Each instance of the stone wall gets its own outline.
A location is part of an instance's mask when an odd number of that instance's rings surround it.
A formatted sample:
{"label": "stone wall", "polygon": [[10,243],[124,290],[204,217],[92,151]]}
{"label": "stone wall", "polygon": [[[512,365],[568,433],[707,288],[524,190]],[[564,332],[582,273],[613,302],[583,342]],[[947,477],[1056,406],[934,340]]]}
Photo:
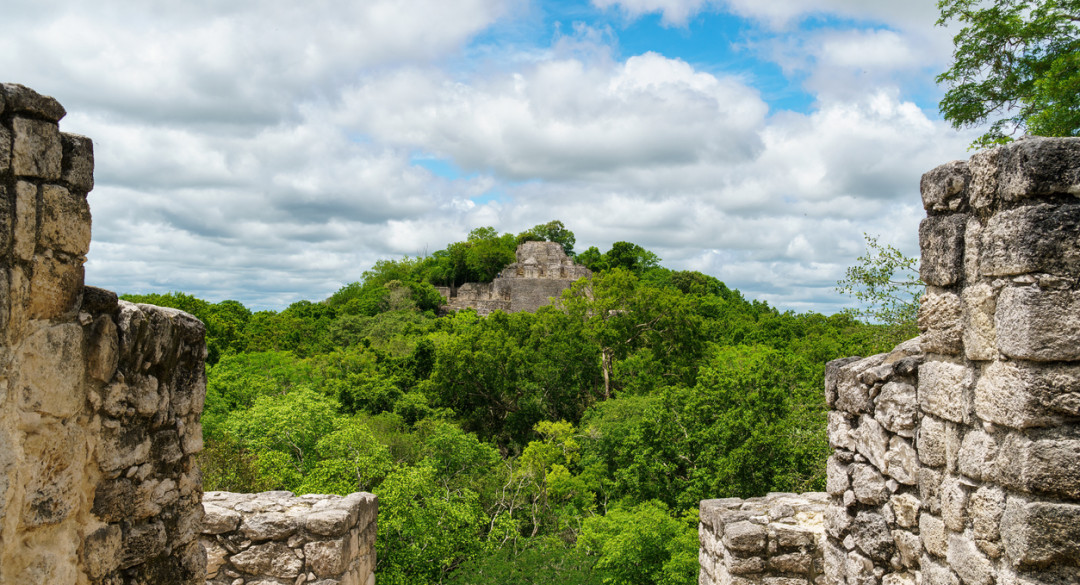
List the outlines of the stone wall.
{"label": "stone wall", "polygon": [[735,498],[702,501],[700,508],[700,585],[738,584],[743,585],[822,585],[824,567],[822,554],[824,535],[823,518],[827,503],[827,495],[822,493],[795,494],[771,493],[765,497],[746,500]]}
{"label": "stone wall", "polygon": [[355,493],[345,497],[333,495],[308,495],[297,497],[289,492],[267,492],[259,494],[237,494],[222,492],[206,492],[204,499],[205,518],[201,539],[208,556],[206,584],[211,585],[240,585],[248,582],[266,585],[374,585],[377,502],[373,494]]}
{"label": "stone wall", "polygon": [[180,311],[119,302],[113,293],[83,286],[83,265],[90,241],[90,215],[86,196],[93,186],[93,148],[89,138],[59,132],[58,123],[66,111],[54,100],[12,83],[0,85],[0,366],[0,583],[131,584],[194,584],[203,582],[205,555],[196,538],[201,517],[201,482],[194,456],[201,448],[200,418],[204,393],[204,329],[201,323]]}
{"label": "stone wall", "polygon": [[530,241],[522,243],[516,250],[517,262],[508,266],[490,283],[466,283],[456,288],[443,287],[437,288],[446,300],[445,310],[452,311],[473,308],[482,316],[500,309],[505,312],[534,312],[541,307],[549,304],[578,279],[591,277],[591,271],[568,257],[560,244],[553,242]]}
{"label": "stone wall", "polygon": [[[830,409],[828,434],[834,452],[827,465],[829,505],[825,513],[825,585],[1060,585],[1080,583],[1080,199],[1080,138],[1022,140],[938,167],[924,175],[920,189],[928,216],[920,225],[921,275],[927,285],[919,315],[920,337],[879,356],[832,361],[826,369],[826,396]],[[745,578],[706,569],[739,557],[706,521],[706,502],[702,504],[702,583],[746,583]]]}

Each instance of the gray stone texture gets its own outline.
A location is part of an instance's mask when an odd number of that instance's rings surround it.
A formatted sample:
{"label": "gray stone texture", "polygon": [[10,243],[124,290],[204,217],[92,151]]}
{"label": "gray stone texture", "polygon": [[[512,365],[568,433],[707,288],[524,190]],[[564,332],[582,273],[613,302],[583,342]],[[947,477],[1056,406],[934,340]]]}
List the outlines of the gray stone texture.
{"label": "gray stone texture", "polygon": [[1074,277],[1080,274],[1080,204],[1037,204],[1004,211],[995,215],[989,219],[981,235],[980,273],[984,276],[1012,276],[1031,273],[1048,273],[1056,275]]}
{"label": "gray stone texture", "polygon": [[936,286],[949,286],[961,280],[963,276],[964,240],[967,223],[967,215],[955,214],[946,216],[931,216],[922,221],[919,228],[920,245],[922,252],[922,258],[920,266],[920,277],[926,284]]}
{"label": "gray stone texture", "polygon": [[924,174],[921,179],[920,190],[924,207],[928,213],[949,213],[963,211],[967,206],[967,190],[972,178],[972,174],[967,162],[957,160],[940,166]]}
{"label": "gray stone texture", "polygon": [[1010,358],[1035,361],[1080,361],[1080,291],[1066,290],[1044,290],[1034,286],[1008,287],[998,295],[995,318],[999,351]]}

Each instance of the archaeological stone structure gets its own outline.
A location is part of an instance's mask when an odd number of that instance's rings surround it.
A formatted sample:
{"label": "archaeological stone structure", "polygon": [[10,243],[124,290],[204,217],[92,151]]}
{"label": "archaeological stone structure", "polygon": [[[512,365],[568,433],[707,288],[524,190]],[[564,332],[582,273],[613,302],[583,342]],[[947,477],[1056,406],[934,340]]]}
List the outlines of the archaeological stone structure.
{"label": "archaeological stone structure", "polygon": [[267,492],[259,494],[238,494],[223,492],[207,492],[204,496],[205,517],[202,528],[201,540],[207,552],[207,585],[231,585],[235,583],[338,585],[374,585],[377,502],[375,496],[365,493],[355,493],[345,497],[334,495],[306,495],[297,497],[289,492]]}
{"label": "archaeological stone structure", "polygon": [[591,277],[591,271],[568,257],[560,244],[555,242],[529,241],[521,244],[516,251],[517,262],[509,265],[490,283],[466,283],[457,288],[439,287],[439,291],[446,300],[445,310],[450,311],[473,308],[482,316],[497,310],[508,312],[535,312],[538,308],[549,304],[578,279]]}
{"label": "archaeological stone structure", "polygon": [[918,318],[921,335],[884,355],[833,361],[826,369],[826,398],[830,409],[828,434],[833,453],[827,464],[827,505],[818,494],[804,494],[825,515],[818,537],[824,572],[814,575],[778,568],[769,531],[776,521],[768,514],[741,511],[750,503],[733,500],[703,501],[701,529],[702,585],[764,583],[770,585],[1062,585],[1080,582],[1080,138],[1027,138],[937,168],[924,175],[920,189],[928,216],[920,225],[921,277],[927,286]]}
{"label": "archaeological stone structure", "polygon": [[[196,454],[202,450],[201,416],[205,394],[205,327],[183,311],[120,301],[115,293],[84,285],[84,264],[89,247],[91,223],[87,194],[93,187],[93,146],[89,138],[60,132],[58,123],[66,111],[57,101],[16,84],[0,84],[0,399],[0,585],[150,585],[257,584],[374,585],[376,498],[370,494],[292,497],[289,493],[209,494],[205,512]],[[207,551],[209,547],[212,574],[207,572]]]}

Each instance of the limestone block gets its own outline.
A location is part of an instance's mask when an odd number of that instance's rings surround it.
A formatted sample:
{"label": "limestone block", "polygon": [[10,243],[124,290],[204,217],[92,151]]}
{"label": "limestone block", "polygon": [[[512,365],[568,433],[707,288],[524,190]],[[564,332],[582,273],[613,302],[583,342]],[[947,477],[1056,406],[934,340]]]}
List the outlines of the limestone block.
{"label": "limestone block", "polygon": [[27,435],[23,443],[24,455],[28,460],[20,479],[24,482],[24,494],[20,522],[20,530],[61,523],[79,508],[81,501],[79,490],[83,487],[82,474],[87,454],[81,430],[74,423],[64,424],[54,423],[42,428],[37,432]]}
{"label": "limestone block", "polygon": [[790,573],[808,573],[812,570],[813,564],[813,558],[810,554],[802,553],[788,553],[774,556],[768,559],[768,568],[778,571]]}
{"label": "limestone block", "polygon": [[992,564],[988,558],[980,552],[971,540],[960,534],[950,534],[948,538],[948,544],[947,561],[949,566],[960,578],[965,585],[991,585],[994,581],[995,572]]}
{"label": "limestone block", "polygon": [[[834,454],[827,461],[827,468],[826,466],[827,478],[826,491],[831,495],[841,496],[850,487],[849,476],[849,468],[838,460]],[[882,480],[882,486],[884,486],[884,480]]]}
{"label": "limestone block", "polygon": [[255,545],[231,557],[231,563],[238,570],[249,575],[262,576],[270,576],[285,579],[296,579],[304,568],[304,562],[300,559],[286,546],[278,541]]}
{"label": "limestone block", "polygon": [[26,338],[15,359],[18,369],[11,383],[17,390],[19,408],[24,411],[41,413],[63,419],[71,417],[82,410],[86,399],[85,389],[82,384],[84,372],[82,328],[75,322],[38,329]]}
{"label": "limestone block", "polygon": [[775,541],[777,546],[781,548],[800,548],[814,546],[818,541],[821,534],[820,525],[806,526],[801,526],[776,523],[769,524],[769,539]]}
{"label": "limestone block", "polygon": [[1080,205],[1038,204],[1000,212],[989,219],[981,235],[980,273],[986,276],[1010,276],[1038,272],[1060,275],[1074,276],[1080,273]]}
{"label": "limestone block", "polygon": [[969,203],[974,210],[984,216],[991,213],[998,200],[999,177],[1001,160],[1004,149],[1000,146],[978,152],[969,159],[968,166],[972,174],[972,178],[968,188]]}
{"label": "limestone block", "polygon": [[833,543],[832,539],[826,539],[823,555],[824,567],[824,575],[827,583],[833,583],[840,584],[845,582],[845,576],[846,554],[844,550]]}
{"label": "limestone block", "polygon": [[227,562],[228,551],[214,540],[204,540],[203,542],[207,555],[207,575],[208,579],[212,579],[217,576],[221,568]]}
{"label": "limestone block", "polygon": [[858,512],[852,522],[850,532],[854,539],[856,547],[867,556],[878,561],[887,562],[894,552],[894,545],[891,533],[884,518],[881,514],[866,510]]}
{"label": "limestone block", "polygon": [[920,557],[922,553],[921,542],[918,535],[908,531],[902,530],[894,530],[892,533],[893,539],[901,558],[901,563],[904,568],[911,569],[918,569]]}
{"label": "limestone block", "polygon": [[731,550],[747,553],[758,553],[765,550],[766,540],[766,530],[764,526],[746,521],[741,521],[727,525],[724,530],[723,543]]}
{"label": "limestone block", "polygon": [[887,475],[898,482],[907,485],[915,485],[918,481],[918,472],[919,466],[917,453],[908,441],[898,436],[893,436],[890,440],[885,462]]}
{"label": "limestone block", "polygon": [[104,525],[90,533],[84,540],[81,552],[81,561],[90,579],[99,579],[116,569],[119,563],[122,543],[122,531],[118,524]]}
{"label": "limestone block", "polygon": [[919,471],[919,496],[923,503],[924,509],[934,513],[940,513],[940,489],[943,479],[943,473],[938,470],[926,467],[922,467]]}
{"label": "limestone block", "polygon": [[152,448],[152,440],[147,434],[147,430],[144,426],[130,425],[119,425],[115,428],[106,427],[102,429],[101,441],[96,453],[96,457],[101,469],[107,472],[117,472],[146,462],[150,459]]}
{"label": "limestone block", "polygon": [[960,585],[958,577],[946,566],[937,562],[931,557],[924,554],[920,564],[924,585]]}
{"label": "limestone block", "polygon": [[111,317],[107,315],[100,315],[94,320],[89,342],[87,368],[87,373],[94,379],[100,382],[107,382],[112,379],[118,365],[118,336],[116,327]]}
{"label": "limestone block", "polygon": [[927,293],[922,299],[918,314],[918,325],[921,332],[920,340],[924,352],[948,355],[958,355],[962,350],[961,316],[962,312],[960,296],[934,287],[928,287]]}
{"label": "limestone block", "polygon": [[957,477],[947,477],[942,481],[941,492],[941,515],[947,529],[956,532],[962,532],[965,528],[967,521],[968,492]]}
{"label": "limestone block", "polygon": [[826,397],[826,401],[829,408],[833,407],[837,398],[837,388],[840,376],[841,369],[846,365],[860,360],[862,358],[854,357],[849,357],[830,361],[826,365],[825,379]]}
{"label": "limestone block", "polygon": [[837,397],[835,405],[835,409],[854,414],[859,414],[869,412],[870,402],[869,389],[865,383],[860,379],[864,373],[880,365],[885,360],[886,354],[881,354],[849,363],[841,367],[837,381]]}
{"label": "limestone block", "polygon": [[972,373],[962,364],[944,361],[928,361],[919,368],[919,386],[918,391],[920,406],[923,411],[954,422],[967,423],[969,419],[970,387],[972,383]]}
{"label": "limestone block", "polygon": [[853,464],[851,468],[852,488],[856,498],[860,503],[871,505],[882,505],[888,498],[889,492],[885,484],[885,480],[881,473],[869,465],[861,464]]}
{"label": "limestone block", "polygon": [[895,519],[897,525],[904,528],[914,528],[917,524],[919,511],[921,504],[918,498],[911,494],[904,493],[893,495],[890,499],[890,503]]}
{"label": "limestone block", "polygon": [[2,125],[0,125],[0,174],[5,173],[10,169],[11,161],[12,139],[10,131]]}
{"label": "limestone block", "polygon": [[83,287],[84,272],[81,262],[60,257],[54,257],[46,251],[45,255],[35,255],[33,261],[33,274],[30,284],[30,301],[26,311],[30,319],[54,319],[77,308],[79,296]]}
{"label": "limestone block", "polygon": [[919,581],[915,574],[905,572],[903,573],[891,573],[887,574],[882,577],[882,585],[918,585]]}
{"label": "limestone block", "polygon": [[347,567],[346,561],[348,557],[347,552],[350,548],[349,537],[345,537],[337,540],[310,542],[304,546],[304,554],[308,568],[320,577],[338,577]]}
{"label": "limestone block", "polygon": [[847,511],[845,507],[838,505],[831,505],[826,509],[824,522],[826,533],[834,538],[840,539],[847,533],[853,519]]}
{"label": "limestone block", "polygon": [[[56,123],[65,116],[66,112],[62,105],[55,99],[49,96],[45,96],[23,85],[11,83],[2,83],[0,87],[0,92],[3,96],[7,111],[15,113],[23,113],[42,118]],[[0,111],[6,110],[0,107]]]}
{"label": "limestone block", "polygon": [[966,161],[956,160],[939,166],[923,175],[920,182],[920,188],[923,204],[927,212],[945,213],[961,211],[967,206],[967,198],[966,189],[971,180],[971,173]]}
{"label": "limestone block", "polygon": [[973,524],[973,534],[976,541],[982,540],[987,541],[997,541],[1000,535],[1000,522],[1005,510],[1006,498],[1005,493],[1001,488],[994,486],[982,486],[971,496],[970,512]]}
{"label": "limestone block", "polygon": [[62,144],[58,127],[53,123],[22,117],[15,117],[12,122],[14,137],[12,152],[12,169],[16,176],[39,178],[47,180],[57,180],[61,179],[62,161]]}
{"label": "limestone block", "polygon": [[168,536],[164,526],[160,520],[153,520],[132,526],[124,530],[122,549],[120,559],[119,568],[124,569],[144,562],[148,559],[163,553],[167,544]]}
{"label": "limestone block", "polygon": [[[846,554],[845,563],[845,570],[848,585],[863,585],[867,583],[866,576],[873,576],[874,570],[874,562],[855,551],[851,551]],[[876,579],[870,579],[868,583],[875,583]]]}
{"label": "limestone block", "polygon": [[285,514],[277,512],[257,514],[244,517],[240,532],[247,538],[253,541],[280,540],[286,539],[298,529],[296,519]]}
{"label": "limestone block", "polygon": [[997,356],[997,345],[995,323],[996,299],[994,289],[987,283],[981,282],[976,284],[965,287],[962,297],[963,301],[962,322],[962,338],[966,357],[970,360],[991,360]]}
{"label": "limestone block", "polygon": [[945,525],[941,519],[927,512],[923,512],[920,516],[919,525],[919,531],[925,550],[932,555],[942,558],[946,557],[948,546]]}
{"label": "limestone block", "polygon": [[1000,456],[995,461],[995,479],[1004,486],[1035,493],[1053,495],[1080,501],[1080,439],[1043,439],[1034,441],[1020,435],[1010,435],[1003,443],[999,452]]}
{"label": "limestone block", "polygon": [[919,234],[921,251],[920,278],[929,285],[938,286],[948,286],[960,281],[963,273],[964,236],[968,217],[962,213],[945,216],[934,216],[926,218],[920,223]]}
{"label": "limestone block", "polygon": [[15,217],[13,245],[16,258],[26,261],[32,260],[37,243],[37,203],[38,189],[36,185],[23,181],[16,183]]}
{"label": "limestone block", "polygon": [[999,351],[1012,358],[1039,361],[1080,361],[1080,291],[1042,290],[1032,287],[1013,287],[1004,289],[998,298],[995,317]]}
{"label": "limestone block", "polygon": [[917,448],[919,459],[923,464],[935,467],[944,466],[946,462],[945,441],[945,423],[931,416],[923,416],[919,428],[917,444]]}
{"label": "limestone block", "polygon": [[992,436],[980,430],[971,430],[964,436],[957,459],[957,469],[961,474],[976,480],[982,480],[992,468],[998,455],[998,446]]}
{"label": "limestone block", "polygon": [[981,241],[983,230],[983,224],[980,218],[976,216],[971,216],[968,220],[965,232],[965,240],[964,259],[963,261],[965,282],[969,285],[978,281],[980,273],[980,255]]}
{"label": "limestone block", "polygon": [[833,449],[841,449],[852,451],[856,450],[856,445],[852,428],[853,417],[840,411],[834,410],[830,410],[828,414],[828,419],[827,434],[830,445]]}
{"label": "limestone block", "polygon": [[862,415],[859,420],[859,426],[855,433],[856,450],[872,464],[880,470],[886,469],[886,453],[888,449],[888,434],[878,422],[870,416]]}
{"label": "limestone block", "polygon": [[314,512],[305,518],[304,523],[305,528],[310,532],[324,536],[342,536],[355,522],[355,516],[350,520],[349,510],[335,509]]}
{"label": "limestone block", "polygon": [[93,142],[89,137],[67,133],[61,133],[61,138],[63,155],[62,162],[62,180],[70,190],[85,197],[86,194],[94,188],[94,159]]}
{"label": "limestone block", "polygon": [[91,233],[91,220],[89,207],[85,197],[75,194],[60,186],[48,184],[42,187],[42,213],[40,231],[41,245],[76,256],[84,256],[89,248]]}
{"label": "limestone block", "polygon": [[917,408],[917,394],[914,386],[905,382],[892,381],[885,384],[881,389],[875,404],[875,418],[887,430],[905,437],[913,437],[916,424]]}
{"label": "limestone block", "polygon": [[1054,427],[1062,423],[1065,416],[1080,416],[1080,366],[1063,364],[1043,364],[1027,362],[1008,361],[992,363],[983,373],[975,389],[975,408],[980,417],[988,421],[1013,428]]}
{"label": "limestone block", "polygon": [[1073,138],[1035,138],[1019,140],[1001,147],[1002,151],[999,163],[998,194],[1003,202],[1010,203],[1031,197],[1058,194],[1080,194],[1080,140]]}
{"label": "limestone block", "polygon": [[1077,566],[1080,562],[1080,505],[1039,502],[1031,502],[1018,498],[1009,497],[1001,524],[1002,539],[1007,560],[1013,567],[1044,567],[1052,564]]}
{"label": "limestone block", "polygon": [[239,525],[241,518],[239,513],[231,509],[208,502],[203,502],[204,516],[202,533],[211,535],[220,534],[236,530]]}

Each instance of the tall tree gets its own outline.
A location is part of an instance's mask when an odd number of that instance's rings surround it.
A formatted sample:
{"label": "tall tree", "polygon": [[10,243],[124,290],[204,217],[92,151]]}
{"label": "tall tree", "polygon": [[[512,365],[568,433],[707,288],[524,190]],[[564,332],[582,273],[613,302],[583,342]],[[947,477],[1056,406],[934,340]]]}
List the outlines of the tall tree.
{"label": "tall tree", "polygon": [[991,120],[991,128],[972,145],[982,147],[1009,142],[1018,131],[1047,136],[1077,136],[1080,131],[1080,0],[994,0],[991,4],[981,0],[939,0],[940,26],[956,21],[964,26],[955,37],[954,63],[950,69],[938,76],[937,81],[950,87],[939,105],[943,114],[956,128],[979,126]]}

